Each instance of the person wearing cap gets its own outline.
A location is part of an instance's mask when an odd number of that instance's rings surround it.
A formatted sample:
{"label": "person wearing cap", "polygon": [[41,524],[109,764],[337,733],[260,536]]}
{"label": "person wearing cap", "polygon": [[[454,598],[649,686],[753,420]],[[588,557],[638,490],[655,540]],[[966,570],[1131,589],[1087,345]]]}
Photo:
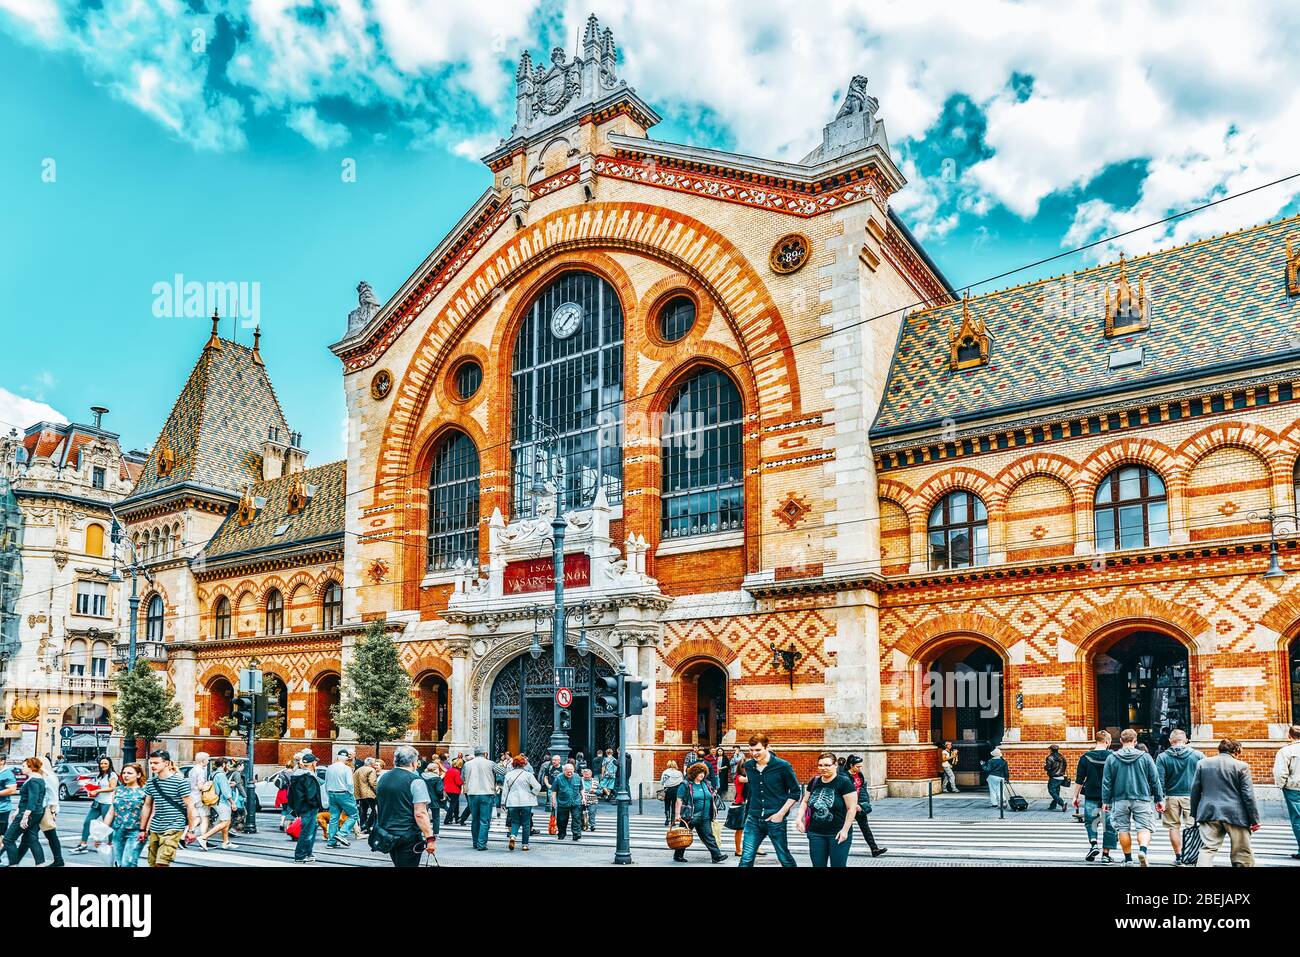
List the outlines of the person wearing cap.
{"label": "person wearing cap", "polygon": [[353,791],[353,773],[351,753],[345,749],[339,749],[335,756],[335,760],[325,772],[325,786],[328,793],[330,814],[326,847],[351,846],[347,836],[357,827],[359,811]]}
{"label": "person wearing cap", "polygon": [[496,792],[495,764],[486,757],[486,750],[482,747],[475,747],[473,758],[466,762],[462,770],[463,786],[471,816],[471,832],[474,850],[486,851]]}
{"label": "person wearing cap", "polygon": [[323,808],[320,784],[316,776],[317,757],[309,750],[300,756],[298,769],[294,772],[290,783],[288,801],[291,811],[301,822],[301,829],[296,844],[294,857],[295,863],[315,863],[313,852],[318,824],[316,816]]}

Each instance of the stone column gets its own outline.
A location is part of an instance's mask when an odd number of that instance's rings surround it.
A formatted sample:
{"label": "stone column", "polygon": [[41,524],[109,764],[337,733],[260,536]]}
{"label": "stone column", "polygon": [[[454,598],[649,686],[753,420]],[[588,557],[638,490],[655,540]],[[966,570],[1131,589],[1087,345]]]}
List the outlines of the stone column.
{"label": "stone column", "polygon": [[475,730],[470,727],[471,718],[469,641],[463,624],[452,622],[447,642],[452,666],[448,687],[451,700],[451,726],[449,730],[449,741],[446,746],[447,751],[466,750],[472,743]]}
{"label": "stone column", "polygon": [[175,689],[176,699],[182,706],[185,716],[183,723],[171,733],[183,736],[177,739],[175,756],[178,762],[191,759],[195,751],[194,737],[199,731],[194,724],[194,708],[196,697],[197,660],[195,652],[191,649],[168,645],[168,669]]}
{"label": "stone column", "polygon": [[826,674],[825,708],[827,716],[826,745],[837,752],[861,749],[868,778],[874,797],[885,794],[886,758],[882,733],[878,598],[874,591],[864,590],[838,592],[833,617],[836,628],[834,636],[827,641],[827,648],[835,652],[835,663]]}

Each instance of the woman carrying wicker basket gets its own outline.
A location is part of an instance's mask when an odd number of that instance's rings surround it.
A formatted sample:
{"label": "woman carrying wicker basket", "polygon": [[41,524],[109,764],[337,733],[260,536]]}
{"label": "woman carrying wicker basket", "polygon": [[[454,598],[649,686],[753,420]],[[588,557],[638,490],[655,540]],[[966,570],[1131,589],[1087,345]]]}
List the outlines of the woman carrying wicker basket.
{"label": "woman carrying wicker basket", "polygon": [[727,859],[718,846],[713,829],[713,821],[721,798],[709,782],[710,768],[704,762],[697,762],[688,767],[685,779],[679,787],[675,808],[676,824],[668,830],[668,846],[674,850],[674,861],[686,862],[685,851],[693,843],[692,832],[698,834],[710,854],[713,863],[720,863]]}

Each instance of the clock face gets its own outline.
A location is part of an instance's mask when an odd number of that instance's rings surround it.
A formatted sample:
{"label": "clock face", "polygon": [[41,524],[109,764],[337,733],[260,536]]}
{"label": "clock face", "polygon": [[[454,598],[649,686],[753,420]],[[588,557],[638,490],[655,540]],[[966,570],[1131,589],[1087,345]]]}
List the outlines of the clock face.
{"label": "clock face", "polygon": [[556,338],[563,339],[567,338],[574,334],[581,326],[583,315],[582,307],[574,302],[566,302],[557,307],[551,316],[551,331]]}

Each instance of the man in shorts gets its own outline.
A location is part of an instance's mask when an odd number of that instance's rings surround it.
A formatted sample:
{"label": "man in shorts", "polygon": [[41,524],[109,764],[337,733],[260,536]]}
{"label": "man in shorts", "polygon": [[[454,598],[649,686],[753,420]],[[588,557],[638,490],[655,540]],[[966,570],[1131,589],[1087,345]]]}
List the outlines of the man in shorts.
{"label": "man in shorts", "polygon": [[1191,793],[1198,763],[1204,758],[1203,754],[1187,746],[1187,733],[1179,728],[1169,733],[1170,747],[1159,755],[1156,762],[1165,794],[1165,804],[1161,821],[1168,830],[1169,840],[1175,856],[1175,865],[1181,864],[1183,829],[1197,824],[1191,812]]}
{"label": "man in shorts", "polygon": [[1137,748],[1137,733],[1132,729],[1125,729],[1120,736],[1121,748],[1108,757],[1103,769],[1102,792],[1102,810],[1111,816],[1124,856],[1124,864],[1132,867],[1132,831],[1138,835],[1137,865],[1147,867],[1150,837],[1155,825],[1155,813],[1163,811],[1164,791],[1154,761],[1148,753]]}
{"label": "man in shorts", "polygon": [[150,753],[149,762],[151,776],[144,789],[144,801],[140,821],[141,840],[148,838],[147,855],[149,867],[167,867],[171,865],[188,828],[200,826],[188,780],[175,769],[169,751],[157,750]]}

